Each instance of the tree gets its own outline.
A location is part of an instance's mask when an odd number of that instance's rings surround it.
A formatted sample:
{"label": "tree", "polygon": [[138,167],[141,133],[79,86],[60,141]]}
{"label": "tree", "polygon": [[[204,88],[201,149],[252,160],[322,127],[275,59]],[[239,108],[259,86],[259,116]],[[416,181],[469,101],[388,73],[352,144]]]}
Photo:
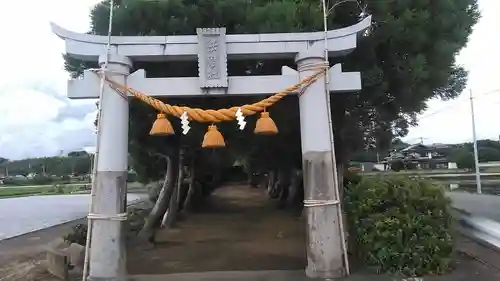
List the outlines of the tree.
{"label": "tree", "polygon": [[391,147],[390,148],[394,150],[400,150],[405,148],[411,145],[407,143],[406,143],[399,138],[394,138],[391,143]]}
{"label": "tree", "polygon": [[88,174],[90,170],[90,155],[81,155],[83,156],[65,157],[54,157],[32,158],[25,159],[6,162],[0,166],[4,166],[9,169],[9,174],[14,175],[27,175],[31,173],[43,174],[44,172],[51,175],[62,176],[73,174]]}
{"label": "tree", "polygon": [[377,156],[378,151],[372,150],[363,150],[361,151],[353,152],[350,158],[351,161],[362,162],[376,162],[380,159],[384,160],[383,159],[383,157],[388,156],[387,153],[379,153]]}
{"label": "tree", "polygon": [[455,155],[455,162],[457,163],[457,167],[461,169],[467,169],[471,170],[475,167],[474,154],[465,150],[462,150]]}
{"label": "tree", "polygon": [[499,161],[500,161],[500,150],[498,150],[492,147],[479,147],[478,150],[478,154],[479,162]]}
{"label": "tree", "polygon": [[403,160],[397,160],[390,163],[391,170],[398,172],[405,168],[405,164],[404,164]]}
{"label": "tree", "polygon": [[68,153],[68,157],[87,157],[90,155],[85,151],[75,151]]}
{"label": "tree", "polygon": [[8,166],[9,160],[5,158],[0,157],[0,168],[2,169],[0,169],[5,176],[8,176],[9,172],[8,171]]}
{"label": "tree", "polygon": [[[366,12],[373,15],[373,27],[370,31],[370,36],[364,37],[354,52],[343,61],[345,68],[362,72],[363,89],[356,94],[332,96],[332,114],[338,165],[340,175],[351,153],[368,147],[388,148],[395,136],[405,136],[409,127],[417,123],[416,116],[426,108],[426,101],[432,98],[452,99],[463,90],[467,80],[467,72],[455,63],[455,55],[465,45],[474,25],[479,17],[477,0],[435,1],[428,0],[412,1],[361,1],[348,2],[338,6],[329,18],[329,29],[351,25],[359,21],[360,7],[366,7]],[[195,34],[195,27],[212,27],[225,26],[228,33],[293,32],[322,30],[321,4],[317,0],[287,1],[258,0],[254,1],[236,0],[222,0],[206,1],[196,0],[142,1],[124,0],[116,3],[113,30],[114,35],[170,35]],[[256,162],[266,163],[264,159],[278,159],[277,166],[301,162],[297,102],[292,98],[277,105],[272,114],[280,127],[280,135],[273,140],[261,141],[244,133],[235,136],[232,129],[222,129],[234,153],[259,158]],[[159,159],[149,152],[162,150],[162,141],[152,140],[147,134],[155,113],[150,109],[134,102],[131,107],[130,144],[134,167],[141,178],[160,179],[164,165],[158,165]],[[282,65],[294,65],[293,60],[271,59],[259,61],[246,60],[229,62],[229,75],[268,74],[278,74]],[[197,63],[169,62],[168,67],[161,63],[136,63],[135,68],[145,68],[150,76],[197,76]],[[169,99],[169,103],[213,108],[249,102],[256,98],[229,98],[222,99]],[[109,6],[97,4],[91,13],[91,34],[107,35]],[[87,63],[66,57],[66,68],[74,76],[79,76],[85,67],[95,67],[96,63]],[[199,145],[203,129],[199,131],[189,136],[187,141],[193,149]],[[258,155],[243,152],[242,146],[248,151],[268,151]],[[338,62],[332,58],[332,63]]]}

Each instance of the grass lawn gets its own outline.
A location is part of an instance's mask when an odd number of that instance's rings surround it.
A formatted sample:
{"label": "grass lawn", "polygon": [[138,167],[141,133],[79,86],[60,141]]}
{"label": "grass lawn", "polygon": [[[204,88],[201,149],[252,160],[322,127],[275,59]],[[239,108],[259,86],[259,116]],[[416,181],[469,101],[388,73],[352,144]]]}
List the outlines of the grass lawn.
{"label": "grass lawn", "polygon": [[34,195],[46,195],[65,194],[69,194],[75,191],[75,186],[61,186],[58,190],[53,186],[39,186],[37,187],[18,187],[0,188],[0,199],[3,198],[20,197]]}
{"label": "grass lawn", "polygon": [[[69,194],[77,192],[85,192],[86,190],[82,188],[85,184],[84,183],[80,184],[74,184],[66,185],[62,184],[58,189],[53,185],[27,186],[15,186],[17,187],[9,186],[0,188],[0,199],[5,198],[19,197],[37,195],[48,195]],[[127,188],[129,192],[136,192],[147,191],[142,184],[136,183],[128,183]]]}

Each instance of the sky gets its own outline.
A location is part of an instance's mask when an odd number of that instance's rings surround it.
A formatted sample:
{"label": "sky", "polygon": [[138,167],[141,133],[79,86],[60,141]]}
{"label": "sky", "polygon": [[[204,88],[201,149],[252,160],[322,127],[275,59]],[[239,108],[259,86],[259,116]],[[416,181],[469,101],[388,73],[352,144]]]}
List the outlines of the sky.
{"label": "sky", "polygon": [[[89,30],[89,14],[91,7],[99,0],[48,0],[42,1],[30,0],[28,1],[10,1],[7,8],[0,9],[0,34],[5,38],[1,45],[3,67],[0,72],[0,156],[13,160],[31,157],[39,157],[60,155],[94,146],[95,140],[93,123],[96,112],[95,101],[87,100],[70,100],[66,98],[66,84],[69,77],[63,68],[64,42],[51,32],[49,23],[54,22],[69,30],[83,33]],[[411,129],[405,140],[413,144],[421,140],[425,143],[454,143],[472,140],[472,127],[469,98],[469,88],[473,91],[477,139],[485,138],[498,139],[500,134],[500,109],[500,91],[492,92],[500,89],[500,76],[497,67],[500,63],[500,36],[495,33],[500,25],[500,18],[495,14],[500,8],[500,0],[478,0],[483,17],[475,27],[468,44],[457,57],[458,63],[464,65],[469,72],[468,89],[457,99],[446,102],[435,100],[429,102],[429,109],[422,114],[419,126]]]}

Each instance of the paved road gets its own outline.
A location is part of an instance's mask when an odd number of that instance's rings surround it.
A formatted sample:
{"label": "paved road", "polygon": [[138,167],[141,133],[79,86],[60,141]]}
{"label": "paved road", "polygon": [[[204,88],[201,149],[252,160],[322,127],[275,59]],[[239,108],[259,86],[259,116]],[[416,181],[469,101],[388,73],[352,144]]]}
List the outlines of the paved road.
{"label": "paved road", "polygon": [[[53,196],[36,196],[5,199],[0,199],[0,240],[56,225],[71,221],[80,218],[85,217],[88,211],[89,195],[55,195]],[[463,192],[450,192],[448,193],[452,200],[454,206],[469,212],[475,215],[489,218],[500,222],[500,196],[475,194]],[[128,194],[129,204],[140,200],[145,195],[133,194]]]}
{"label": "paved road", "polygon": [[462,209],[476,216],[485,217],[490,219],[495,220],[500,222],[500,196],[492,195],[477,194],[457,191],[458,192],[450,192],[448,193],[452,201],[453,206],[457,208]]}
{"label": "paved road", "polygon": [[[16,198],[0,199],[0,240],[16,236],[67,222],[85,217],[88,213],[89,195],[55,195],[51,196],[35,196]],[[128,194],[128,198],[129,204],[140,200],[145,196],[140,194]]]}

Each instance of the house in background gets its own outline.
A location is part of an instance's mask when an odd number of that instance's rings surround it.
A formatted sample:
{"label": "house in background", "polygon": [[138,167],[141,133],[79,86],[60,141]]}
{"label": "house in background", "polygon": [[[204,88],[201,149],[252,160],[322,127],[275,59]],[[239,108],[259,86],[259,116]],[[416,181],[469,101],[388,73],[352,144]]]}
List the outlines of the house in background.
{"label": "house in background", "polygon": [[[383,163],[386,171],[392,168],[393,170],[410,169],[451,169],[456,168],[456,163],[450,162],[444,155],[439,152],[439,150],[448,148],[447,146],[442,144],[425,145],[423,144],[414,144],[399,150],[392,151],[389,156],[384,159],[381,163]],[[398,164],[398,168],[394,166]]]}

